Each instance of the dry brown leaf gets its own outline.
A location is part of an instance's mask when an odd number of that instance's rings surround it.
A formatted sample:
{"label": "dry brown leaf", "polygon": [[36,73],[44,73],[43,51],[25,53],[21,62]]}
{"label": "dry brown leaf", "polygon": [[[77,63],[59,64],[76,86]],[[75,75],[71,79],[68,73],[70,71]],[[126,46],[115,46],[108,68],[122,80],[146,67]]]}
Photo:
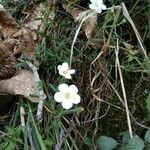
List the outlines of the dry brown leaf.
{"label": "dry brown leaf", "polygon": [[19,26],[17,23],[6,9],[0,4],[0,65],[1,63],[0,70],[0,80],[10,78],[16,71],[15,67],[17,62],[17,57],[19,57],[21,55],[30,60],[34,58],[34,54],[36,45],[36,43],[33,38],[32,32],[30,29],[23,27]]}
{"label": "dry brown leaf", "polygon": [[21,53],[24,48],[20,41],[20,40],[12,38],[9,38],[3,41],[0,41],[0,47],[1,49],[5,49],[5,52],[8,52],[13,53],[11,54],[15,56],[16,55],[22,54]]}
{"label": "dry brown leaf", "polygon": [[7,46],[2,42],[0,42],[0,80],[9,78],[15,73],[16,69],[15,70],[16,60],[16,56],[15,58],[13,54],[8,48],[7,50]]}
{"label": "dry brown leaf", "polygon": [[9,37],[15,33],[19,30],[21,29],[21,28],[13,18],[10,14],[3,6],[3,5],[0,4],[0,30],[3,32],[4,38],[8,38]]}
{"label": "dry brown leaf", "polygon": [[21,70],[17,72],[16,76],[13,77],[9,79],[5,80],[1,80],[0,83],[0,93],[10,94],[15,95],[21,95],[27,98],[33,102],[38,102],[39,100],[38,95],[39,97],[38,84],[35,80],[35,75],[30,72],[25,70]]}
{"label": "dry brown leaf", "polygon": [[28,15],[25,20],[24,25],[26,27],[32,30],[32,31],[36,31],[34,30],[39,31],[41,29],[42,23],[42,19],[43,13],[45,9],[45,7],[44,3],[39,3],[41,4],[31,7],[33,8],[29,10]]}
{"label": "dry brown leaf", "polygon": [[[33,31],[41,31],[39,32],[43,32],[45,29],[44,21],[43,20],[44,16],[44,12],[47,10],[49,14],[48,19],[49,19],[53,20],[55,15],[55,7],[56,3],[54,2],[50,2],[49,7],[49,11],[47,6],[45,3],[41,3],[37,5],[33,6],[33,8],[28,11],[28,15],[25,20],[24,22],[24,26],[28,28]],[[35,41],[36,40],[39,38],[36,36],[35,36],[34,32],[33,33]]]}
{"label": "dry brown leaf", "polygon": [[5,45],[6,52],[10,51],[15,54],[19,53],[21,54],[29,60],[33,58],[36,44],[33,37],[32,32],[30,29],[23,27],[19,26],[17,23],[6,9],[0,4],[0,31],[1,35],[0,40],[1,38],[0,48],[3,49],[2,45]]}
{"label": "dry brown leaf", "polygon": [[31,30],[24,27],[22,27],[21,30],[20,30],[13,35],[12,38],[17,39],[18,39],[18,47],[19,47],[23,48],[20,50],[22,55],[26,58],[30,60],[33,59],[36,45],[36,42],[34,40],[33,35]]}
{"label": "dry brown leaf", "polygon": [[[90,17],[83,23],[82,29],[84,32],[87,38],[89,38],[95,35],[94,29],[96,24],[97,24],[97,13],[93,14],[92,16],[88,16]],[[82,20],[82,18],[86,16],[88,11],[80,8],[73,8],[72,10],[71,6],[67,5],[63,5],[63,7],[73,18],[75,22],[78,22]]]}
{"label": "dry brown leaf", "polygon": [[[45,97],[44,92],[39,91],[39,89],[37,79],[38,73],[32,73],[26,70],[20,70],[16,72],[15,66],[17,61],[18,54],[20,54],[30,60],[34,58],[34,53],[36,45],[36,41],[34,39],[33,34],[33,30],[32,30],[28,27],[19,26],[12,17],[2,5],[0,5],[0,64],[2,64],[3,68],[0,65],[0,76],[2,72],[3,74],[2,78],[0,78],[0,93],[15,95],[21,95],[27,98],[33,102],[38,102],[42,99],[41,98],[45,99]],[[35,24],[33,25],[37,26],[39,24],[34,22]],[[40,26],[39,28],[35,28],[35,30],[39,30]],[[11,77],[15,72],[15,76]],[[42,11],[38,12],[42,14]],[[42,25],[41,21],[39,25]],[[38,6],[37,9],[39,10]],[[34,13],[37,15],[39,15],[35,13],[37,12]],[[31,19],[33,19],[32,16]]]}

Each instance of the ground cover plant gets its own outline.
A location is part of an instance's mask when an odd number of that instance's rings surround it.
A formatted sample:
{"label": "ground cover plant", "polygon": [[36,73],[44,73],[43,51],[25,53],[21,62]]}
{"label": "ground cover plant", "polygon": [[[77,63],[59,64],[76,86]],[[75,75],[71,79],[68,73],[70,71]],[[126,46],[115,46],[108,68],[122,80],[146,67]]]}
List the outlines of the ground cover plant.
{"label": "ground cover plant", "polygon": [[[26,150],[30,149],[35,150],[85,150],[111,150],[115,149],[120,150],[148,150],[150,147],[150,96],[150,47],[149,43],[150,37],[150,2],[147,0],[133,0],[129,1],[117,0],[54,0],[50,1],[38,0],[13,0],[0,0],[0,48],[5,50],[0,52],[0,57],[4,60],[3,56],[9,50],[10,55],[12,55],[15,66],[16,73],[12,74],[8,77],[4,76],[0,78],[0,114],[0,149],[13,150]],[[2,72],[3,64],[5,62],[0,60],[0,73]],[[13,22],[12,26],[8,25],[7,21]],[[14,52],[10,52],[13,44]],[[6,34],[9,28],[9,36]]]}

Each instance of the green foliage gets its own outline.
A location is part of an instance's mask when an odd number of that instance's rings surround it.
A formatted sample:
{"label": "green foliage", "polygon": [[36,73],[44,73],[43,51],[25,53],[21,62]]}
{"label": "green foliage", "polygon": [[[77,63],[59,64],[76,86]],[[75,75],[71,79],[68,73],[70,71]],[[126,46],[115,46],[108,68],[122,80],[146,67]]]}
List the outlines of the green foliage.
{"label": "green foliage", "polygon": [[127,150],[143,150],[144,148],[144,141],[140,138],[136,136],[132,137],[134,138],[129,139],[127,143],[124,145],[124,149]]}
{"label": "green foliage", "polygon": [[[147,150],[147,148],[150,148],[150,130],[147,130],[145,134],[144,141],[136,135],[133,136],[133,138],[131,138],[129,132],[124,132],[122,136],[122,140],[121,143],[119,143],[114,139],[110,137],[105,136],[101,136],[97,139],[96,144],[98,149],[101,150],[112,150],[116,148],[119,150],[143,150],[145,148]],[[90,139],[87,139],[86,144],[86,146],[87,144],[90,148],[92,143]],[[144,144],[147,143],[146,145]]]}
{"label": "green foliage", "polygon": [[[32,113],[31,108],[30,110],[30,114],[28,115],[30,115],[33,126],[34,131],[33,135],[34,133],[34,142],[35,140],[37,144],[35,145],[39,148],[40,146],[41,149],[42,150],[46,150],[46,148],[43,140],[39,131],[35,122],[34,117]],[[30,107],[29,105],[29,109]],[[37,146],[38,144],[39,146]]]}
{"label": "green foliage", "polygon": [[145,135],[144,140],[150,144],[150,129],[148,130],[147,130]]}
{"label": "green foliage", "polygon": [[46,138],[48,139],[44,140],[44,142],[46,149],[52,149],[53,145],[54,145],[54,141],[53,140],[49,138],[50,139]]}
{"label": "green foliage", "polygon": [[97,144],[98,149],[101,150],[113,150],[116,146],[117,148],[117,143],[118,145],[117,141],[112,138],[105,136],[100,136],[97,140],[96,142]]}
{"label": "green foliage", "polygon": [[123,133],[123,139],[122,137],[123,143],[123,145],[127,143],[130,138],[130,135],[128,131]]}
{"label": "green foliage", "polygon": [[20,136],[21,132],[21,128],[19,127],[6,127],[5,131],[5,135],[3,137],[0,145],[0,149],[11,150],[17,150],[21,149],[19,147],[20,143],[22,146],[22,140]]}
{"label": "green foliage", "polygon": [[93,144],[91,139],[87,137],[86,136],[83,140],[84,144],[90,147],[93,147]]}

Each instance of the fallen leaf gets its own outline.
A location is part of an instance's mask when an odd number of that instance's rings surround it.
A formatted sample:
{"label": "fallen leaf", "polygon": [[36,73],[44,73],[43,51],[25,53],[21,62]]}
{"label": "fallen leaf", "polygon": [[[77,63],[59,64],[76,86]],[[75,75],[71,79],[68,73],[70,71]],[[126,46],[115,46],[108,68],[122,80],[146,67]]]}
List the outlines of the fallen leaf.
{"label": "fallen leaf", "polygon": [[9,79],[5,80],[1,80],[0,83],[0,93],[2,93],[14,95],[21,95],[25,97],[33,102],[35,102],[35,103],[39,101],[39,96],[38,83],[36,81],[34,74],[29,71],[25,70],[19,70],[15,76]]}
{"label": "fallen leaf", "polygon": [[46,19],[45,16],[47,16],[44,14],[48,13],[48,17],[47,19],[49,19],[53,20],[55,15],[56,3],[57,2],[50,2],[46,5],[45,3],[41,3],[32,7],[32,9],[28,10],[27,14],[28,14],[24,22],[24,26],[30,29],[31,31],[32,29],[32,34],[34,35],[34,39],[36,40],[40,37],[37,37],[34,31],[43,32],[44,32],[45,28],[44,19]]}
{"label": "fallen leaf", "polygon": [[41,4],[32,7],[27,13],[28,14],[24,22],[24,26],[28,28],[33,31],[39,31],[42,25],[42,19],[43,13],[45,9],[45,4],[43,3],[39,3]]}
{"label": "fallen leaf", "polygon": [[15,67],[16,63],[16,57],[14,57],[13,53],[9,50],[7,49],[6,45],[4,45],[1,41],[0,43],[0,80],[10,78],[16,71]]}
{"label": "fallen leaf", "polygon": [[22,28],[19,26],[19,25],[13,18],[10,14],[4,7],[4,6],[0,4],[0,29],[2,30],[4,37],[4,38],[8,38],[19,30]]}
{"label": "fallen leaf", "polygon": [[[97,23],[97,13],[93,13],[92,15],[87,18],[83,24],[82,29],[84,32],[87,38],[90,38],[95,35],[95,31],[94,30]],[[75,22],[80,22],[83,18],[87,16],[89,12],[89,10],[85,10],[81,8],[73,8],[69,5],[64,5],[63,3],[63,8],[72,16]]]}
{"label": "fallen leaf", "polygon": [[18,47],[23,48],[18,51],[21,51],[22,56],[23,56],[27,59],[32,60],[34,58],[34,54],[36,45],[36,41],[35,43],[32,32],[30,29],[23,27],[22,26],[21,30],[20,30],[13,35],[12,38],[17,39],[18,39]]}
{"label": "fallen leaf", "polygon": [[22,56],[29,60],[30,60],[34,59],[34,55],[36,44],[33,37],[32,32],[31,30],[25,27],[21,26],[16,22],[8,11],[0,4],[0,64],[1,62],[0,71],[0,80],[10,78],[16,71],[15,67],[17,62],[17,58],[20,56]]}

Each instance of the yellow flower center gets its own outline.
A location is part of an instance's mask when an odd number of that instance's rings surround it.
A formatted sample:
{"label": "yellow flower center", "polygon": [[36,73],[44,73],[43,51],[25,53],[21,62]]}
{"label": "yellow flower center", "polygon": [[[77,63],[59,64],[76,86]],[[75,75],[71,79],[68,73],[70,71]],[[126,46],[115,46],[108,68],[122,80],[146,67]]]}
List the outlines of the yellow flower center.
{"label": "yellow flower center", "polygon": [[68,99],[71,97],[70,93],[65,93],[64,96],[67,100]]}
{"label": "yellow flower center", "polygon": [[63,74],[67,74],[68,72],[68,70],[64,70],[63,73]]}

